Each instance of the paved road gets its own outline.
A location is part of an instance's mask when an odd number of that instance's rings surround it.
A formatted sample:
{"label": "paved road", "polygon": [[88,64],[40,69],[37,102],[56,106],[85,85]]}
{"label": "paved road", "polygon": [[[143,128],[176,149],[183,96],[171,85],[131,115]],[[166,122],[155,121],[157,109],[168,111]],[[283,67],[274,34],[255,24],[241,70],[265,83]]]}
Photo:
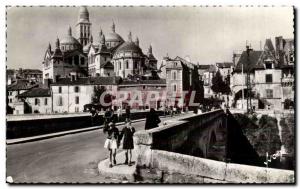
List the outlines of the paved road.
{"label": "paved road", "polygon": [[[103,147],[105,136],[103,130],[96,130],[80,133],[39,141],[12,145],[7,146],[7,158],[6,162],[7,168],[7,176],[12,176],[15,183],[35,183],[40,182],[47,183],[52,182],[57,183],[57,182],[61,183],[65,182],[70,183],[86,183],[109,182],[113,182],[115,181],[108,178],[104,178],[98,175],[97,166],[98,162],[106,158],[107,156],[107,152]],[[137,131],[144,128],[145,121],[134,123],[133,124]],[[170,118],[163,118],[162,120],[169,119]]]}

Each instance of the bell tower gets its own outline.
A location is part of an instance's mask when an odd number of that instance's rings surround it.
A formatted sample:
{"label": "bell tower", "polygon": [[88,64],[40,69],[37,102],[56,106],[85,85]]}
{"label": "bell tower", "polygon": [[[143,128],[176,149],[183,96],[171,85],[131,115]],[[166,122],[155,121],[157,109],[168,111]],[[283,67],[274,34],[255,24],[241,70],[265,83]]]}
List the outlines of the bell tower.
{"label": "bell tower", "polygon": [[84,7],[80,7],[78,21],[76,26],[77,32],[77,38],[78,40],[81,44],[83,46],[87,45],[89,42],[91,34],[91,24],[89,20],[89,13],[87,9],[87,7],[83,6]]}

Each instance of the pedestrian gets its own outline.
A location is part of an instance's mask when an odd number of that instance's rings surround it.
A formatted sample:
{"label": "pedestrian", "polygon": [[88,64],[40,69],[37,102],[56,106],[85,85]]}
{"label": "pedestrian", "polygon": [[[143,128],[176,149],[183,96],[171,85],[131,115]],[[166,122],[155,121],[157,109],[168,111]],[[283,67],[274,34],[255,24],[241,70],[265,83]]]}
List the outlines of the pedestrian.
{"label": "pedestrian", "polygon": [[157,115],[155,110],[153,109],[155,108],[151,108],[149,113],[148,114],[146,118],[145,129],[146,130],[151,129],[157,127],[158,127],[158,125],[161,121],[158,115]]}
{"label": "pedestrian", "polygon": [[95,125],[95,121],[97,114],[97,112],[93,106],[90,111],[91,115],[91,125],[94,126]]}
{"label": "pedestrian", "polygon": [[116,128],[114,123],[112,122],[110,122],[108,126],[109,127],[104,127],[104,133],[108,134],[104,144],[104,148],[108,149],[109,153],[109,158],[110,162],[109,166],[110,168],[113,167],[113,164],[116,165],[116,149],[118,148],[118,144],[119,130]]}
{"label": "pedestrian", "polygon": [[117,115],[118,123],[120,120],[121,115],[122,117],[122,110],[120,106],[117,111]]}
{"label": "pedestrian", "polygon": [[114,121],[113,120],[113,117],[114,113],[112,109],[110,108],[109,108],[105,111],[104,115],[104,119],[106,127],[110,122]]}
{"label": "pedestrian", "polygon": [[[124,164],[128,164],[130,167],[132,164],[132,149],[134,149],[133,136],[135,132],[135,128],[133,126],[132,128],[131,122],[127,122],[125,127],[122,130],[120,134],[119,140],[119,144],[122,139],[123,138],[123,148],[125,151],[125,160]],[[129,158],[128,156],[129,154]],[[124,139],[123,137],[124,136]]]}
{"label": "pedestrian", "polygon": [[130,122],[131,121],[131,117],[130,106],[128,106],[130,105],[126,106],[126,111],[125,109],[126,117],[126,122]]}
{"label": "pedestrian", "polygon": [[175,115],[176,115],[177,108],[174,106],[172,111],[174,116]]}

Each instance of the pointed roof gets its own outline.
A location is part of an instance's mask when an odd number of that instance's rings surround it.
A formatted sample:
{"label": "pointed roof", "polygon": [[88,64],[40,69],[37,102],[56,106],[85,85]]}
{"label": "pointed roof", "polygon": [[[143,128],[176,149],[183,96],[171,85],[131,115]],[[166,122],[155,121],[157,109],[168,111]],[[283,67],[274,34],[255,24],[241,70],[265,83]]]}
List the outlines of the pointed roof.
{"label": "pointed roof", "polygon": [[89,14],[88,10],[86,6],[82,6],[82,8],[81,6],[79,10],[78,23],[89,23]]}

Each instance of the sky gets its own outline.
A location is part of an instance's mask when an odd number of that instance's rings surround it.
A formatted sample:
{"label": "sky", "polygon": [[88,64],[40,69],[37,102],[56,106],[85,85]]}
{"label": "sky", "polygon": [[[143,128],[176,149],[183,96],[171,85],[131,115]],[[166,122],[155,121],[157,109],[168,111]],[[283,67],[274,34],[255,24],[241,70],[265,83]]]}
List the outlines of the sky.
{"label": "sky", "polygon": [[[277,35],[286,38],[293,38],[293,7],[182,7],[88,7],[94,41],[98,41],[99,32],[101,28],[105,34],[111,32],[111,27],[113,20],[116,26],[116,32],[122,36],[124,40],[127,40],[129,31],[131,31],[134,39],[138,36],[143,53],[147,53],[148,46],[152,44],[154,56],[160,61],[167,55],[172,58],[178,56],[190,59],[192,62],[202,64],[213,64],[217,62],[232,61],[232,57],[233,51],[240,51],[245,49],[246,41],[251,44],[252,48],[256,50],[260,50],[260,42],[263,46],[266,38],[271,38],[275,46],[274,39]],[[61,39],[66,36],[68,27],[71,25],[73,36],[77,36],[75,28],[78,18],[79,7],[11,7],[7,9],[7,68],[29,68],[42,69],[42,63],[49,41],[54,49],[57,36]]]}

